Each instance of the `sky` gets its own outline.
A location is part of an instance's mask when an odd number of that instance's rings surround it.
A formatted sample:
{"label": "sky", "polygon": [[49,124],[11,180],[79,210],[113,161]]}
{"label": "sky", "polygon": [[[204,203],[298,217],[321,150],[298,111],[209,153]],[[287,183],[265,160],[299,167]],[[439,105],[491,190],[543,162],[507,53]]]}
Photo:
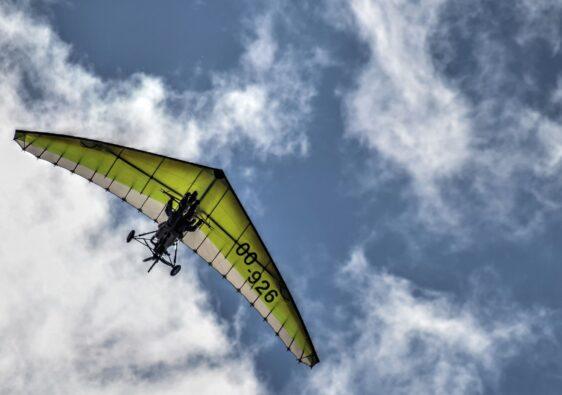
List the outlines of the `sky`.
{"label": "sky", "polygon": [[[155,2],[143,0],[81,2],[69,0],[1,0],[0,5],[0,215],[4,220],[0,230],[0,393],[21,394],[217,394],[558,394],[562,383],[562,15],[560,0],[462,0],[178,1]],[[81,179],[22,152],[12,140],[15,128],[68,133],[126,145],[224,169],[271,252],[296,301],[321,360],[313,369],[298,364],[240,295],[187,248],[181,249],[182,273],[172,279],[163,266],[146,275],[142,248],[123,242],[130,228],[151,230],[152,223],[119,200]]]}

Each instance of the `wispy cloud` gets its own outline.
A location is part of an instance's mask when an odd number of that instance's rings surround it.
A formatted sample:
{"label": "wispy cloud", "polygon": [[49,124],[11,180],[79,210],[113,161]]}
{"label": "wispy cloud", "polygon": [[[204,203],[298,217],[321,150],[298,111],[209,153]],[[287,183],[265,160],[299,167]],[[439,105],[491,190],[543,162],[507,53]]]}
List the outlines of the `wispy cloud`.
{"label": "wispy cloud", "polygon": [[476,290],[470,299],[462,301],[449,294],[421,288],[406,279],[374,269],[361,248],[356,248],[339,275],[341,288],[353,294],[350,302],[356,307],[347,310],[347,321],[352,324],[341,332],[331,332],[330,352],[314,372],[308,384],[310,392],[329,394],[367,393],[404,394],[458,394],[481,393],[494,388],[509,360],[537,341],[537,336],[549,335],[537,324],[546,313],[539,310],[525,310],[502,300],[479,300]]}
{"label": "wispy cloud", "polygon": [[[400,1],[396,2],[359,0],[349,3],[354,20],[352,28],[369,47],[370,58],[356,81],[356,88],[345,97],[345,111],[347,122],[347,135],[358,139],[385,159],[403,168],[412,178],[416,195],[424,197],[422,203],[428,211],[433,211],[444,206],[437,182],[452,176],[462,168],[470,154],[470,138],[466,106],[462,97],[458,95],[434,69],[431,57],[427,50],[431,27],[436,23],[441,2],[432,0],[419,2]],[[452,226],[459,220],[453,210],[444,210],[438,220]]]}
{"label": "wispy cloud", "polygon": [[[390,2],[373,0],[356,0],[349,3],[347,25],[368,47],[370,56],[356,80],[356,85],[345,97],[346,135],[356,139],[374,152],[382,164],[409,178],[418,217],[425,226],[437,232],[471,238],[477,232],[490,227],[509,237],[525,237],[541,229],[545,217],[561,206],[562,198],[554,190],[560,180],[552,175],[559,169],[557,136],[562,134],[560,106],[554,86],[545,86],[544,71],[556,72],[560,46],[559,18],[562,13],[560,3],[550,1],[519,1],[496,10],[483,2],[471,3],[435,0]],[[533,62],[527,61],[523,54],[535,48],[548,47],[548,56],[538,53]],[[510,20],[504,24],[493,24],[494,19],[502,17]],[[510,25],[510,31],[499,31],[498,26]]]}
{"label": "wispy cloud", "polygon": [[247,143],[254,153],[261,155],[305,154],[307,150],[306,122],[315,88],[305,75],[315,64],[314,58],[306,58],[290,50],[280,51],[273,35],[271,17],[257,17],[239,64],[233,70],[221,73],[210,71],[212,78],[212,88],[204,92],[186,91],[179,92],[167,85],[161,77],[140,73],[121,79],[111,80],[103,79],[87,68],[70,60],[72,48],[61,40],[46,21],[38,16],[32,16],[28,7],[7,2],[0,7],[0,47],[2,51],[0,89],[3,98],[0,114],[4,126],[11,129],[15,126],[39,129],[68,131],[126,142],[135,141],[136,145],[158,149],[193,159],[205,156],[209,160],[218,155],[225,157],[233,146]]}

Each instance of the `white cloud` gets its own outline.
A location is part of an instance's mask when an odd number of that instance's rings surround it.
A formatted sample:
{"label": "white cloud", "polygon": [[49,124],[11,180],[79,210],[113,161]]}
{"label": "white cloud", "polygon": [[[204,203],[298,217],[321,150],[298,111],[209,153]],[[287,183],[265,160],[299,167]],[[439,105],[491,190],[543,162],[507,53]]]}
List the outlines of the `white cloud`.
{"label": "white cloud", "polygon": [[301,55],[291,51],[278,51],[273,35],[271,18],[258,18],[254,24],[255,34],[241,57],[239,66],[229,72],[212,74],[212,89],[202,92],[177,92],[160,77],[139,73],[122,80],[105,80],[81,65],[70,61],[71,47],[62,41],[44,20],[32,16],[25,6],[15,6],[4,3],[0,8],[0,47],[2,51],[0,89],[3,99],[0,114],[4,126],[10,128],[14,126],[57,131],[66,131],[104,138],[112,138],[124,143],[134,141],[137,146],[161,150],[193,159],[204,157],[209,161],[216,156],[225,157],[231,147],[241,143],[250,143],[251,151],[266,155],[304,154],[307,150],[306,119],[315,89],[306,76],[307,68],[313,67],[315,60],[302,60]]}
{"label": "white cloud", "polygon": [[370,62],[358,80],[357,89],[348,97],[347,108],[350,123],[349,132],[358,136],[387,156],[405,166],[421,181],[430,181],[435,177],[445,176],[458,169],[466,159],[469,144],[463,104],[454,91],[448,88],[435,72],[427,48],[427,37],[430,31],[427,27],[434,23],[440,1],[425,1],[420,4],[402,1],[392,3],[361,0],[350,3],[356,19],[358,31],[370,48],[371,54]]}
{"label": "white cloud", "polygon": [[345,332],[332,334],[332,342],[329,354],[314,371],[308,385],[309,392],[328,394],[370,393],[399,394],[456,394],[483,393],[485,389],[493,388],[510,358],[523,351],[526,346],[533,343],[537,334],[535,323],[545,313],[538,311],[523,311],[512,305],[490,300],[484,302],[475,300],[460,302],[448,294],[419,288],[409,281],[390,274],[378,271],[369,266],[363,250],[359,248],[353,251],[339,278],[342,289],[352,292],[356,309],[348,312],[348,321],[353,324]]}
{"label": "white cloud", "polygon": [[274,65],[275,57],[278,47],[276,41],[273,39],[272,34],[273,24],[271,15],[267,15],[260,20],[256,32],[256,37],[249,40],[247,49],[244,55],[243,61],[249,68],[254,69],[260,72],[266,71]]}
{"label": "white cloud", "polygon": [[[151,228],[149,221],[126,219],[116,227],[107,195],[83,180],[23,154],[16,144],[6,143],[0,149],[3,165],[0,169],[1,199],[0,214],[2,218],[0,254],[3,266],[0,281],[0,393],[112,393],[232,393],[247,394],[264,392],[250,354],[228,333],[232,327],[212,313],[205,291],[190,266],[200,263],[187,258],[181,276],[172,279],[165,270],[157,268],[148,277],[141,262],[144,251],[122,241],[129,228]],[[70,60],[71,47],[60,40],[47,21],[32,15],[24,3],[0,3],[0,138],[9,143],[17,126],[38,130],[66,131],[171,153],[193,159],[219,154],[228,156],[229,149],[242,142],[252,151],[264,156],[306,152],[307,140],[302,128],[295,129],[306,117],[313,90],[301,74],[308,62],[294,63],[296,54],[278,52],[268,19],[257,21],[255,42],[251,40],[238,68],[230,73],[214,74],[213,89],[202,93],[173,91],[161,78],[140,73],[121,80],[106,80]]]}
{"label": "white cloud", "polygon": [[[386,165],[390,165],[409,177],[413,193],[417,198],[417,213],[421,222],[433,231],[456,235],[462,239],[475,230],[472,226],[491,225],[509,238],[528,235],[540,229],[545,216],[552,212],[553,206],[540,203],[547,200],[559,206],[562,198],[548,193],[560,178],[545,178],[544,174],[560,169],[558,160],[559,144],[555,136],[562,134],[562,120],[552,118],[531,107],[520,92],[535,89],[532,76],[514,74],[510,65],[518,61],[504,44],[497,40],[497,32],[489,32],[480,25],[471,26],[471,20],[491,18],[480,3],[468,4],[438,0],[408,1],[355,0],[340,6],[349,10],[346,26],[367,45],[370,57],[356,79],[356,86],[345,95],[346,135],[354,138],[373,151]],[[520,0],[511,7],[521,21],[514,39],[521,46],[537,38],[545,39],[554,54],[558,51],[560,44],[558,17],[562,11],[559,2],[547,1],[531,2]],[[458,58],[467,63],[475,56],[475,64],[457,81],[449,79],[436,64],[431,48],[436,39],[444,52],[460,51]],[[449,29],[462,30],[464,38],[474,44],[474,52],[462,52],[464,47],[454,48]],[[478,93],[479,98],[468,97],[460,88],[465,78],[470,78],[470,89]],[[522,209],[520,203],[523,194],[537,194],[536,200],[526,199],[532,207]],[[442,17],[443,10],[459,8],[451,21]],[[555,91],[548,100],[549,105],[560,107]],[[530,178],[538,180],[531,188],[525,180]]]}
{"label": "white cloud", "polygon": [[[353,28],[369,47],[370,59],[357,79],[357,87],[346,95],[345,105],[347,124],[346,132],[348,136],[357,138],[367,146],[375,150],[384,158],[404,168],[411,177],[417,194],[428,198],[425,202],[428,209],[434,213],[443,209],[437,182],[454,174],[463,167],[470,154],[470,131],[464,101],[435,71],[428,49],[428,37],[436,20],[441,1],[429,0],[415,3],[408,1],[393,2],[358,0],[349,3],[355,24]],[[457,220],[454,214],[444,210],[437,222],[455,225]]]}

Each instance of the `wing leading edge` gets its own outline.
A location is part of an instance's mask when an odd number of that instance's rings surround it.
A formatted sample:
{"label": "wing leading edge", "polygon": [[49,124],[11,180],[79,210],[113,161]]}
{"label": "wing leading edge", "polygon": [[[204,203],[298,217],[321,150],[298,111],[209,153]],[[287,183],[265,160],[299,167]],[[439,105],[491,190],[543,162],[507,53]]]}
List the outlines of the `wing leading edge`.
{"label": "wing leading edge", "polygon": [[310,337],[292,296],[266,247],[228,180],[222,170],[109,143],[78,137],[50,133],[16,130],[14,139],[24,151],[79,175],[112,193],[159,224],[167,219],[163,208],[171,195],[181,198],[186,192],[198,191],[201,197],[200,210],[205,223],[199,230],[187,234],[182,241],[225,278],[250,304],[271,327],[287,348],[301,362],[311,367],[320,362]]}

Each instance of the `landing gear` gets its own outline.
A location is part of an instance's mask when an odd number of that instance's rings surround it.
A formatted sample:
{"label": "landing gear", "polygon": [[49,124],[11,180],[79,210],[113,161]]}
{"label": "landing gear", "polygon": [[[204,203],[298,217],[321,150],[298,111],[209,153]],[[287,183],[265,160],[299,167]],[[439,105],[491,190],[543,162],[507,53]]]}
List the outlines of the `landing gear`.
{"label": "landing gear", "polygon": [[148,238],[147,236],[155,234],[157,231],[148,232],[136,235],[134,230],[131,230],[127,236],[126,240],[128,244],[133,239],[148,248],[152,255],[144,259],[143,262],[152,262],[152,263],[148,270],[149,273],[159,261],[160,262],[172,268],[171,269],[170,275],[175,276],[180,272],[181,268],[180,264],[176,264],[177,258],[178,240],[173,241],[174,251],[173,255],[167,251],[168,246],[161,240],[154,241],[154,237]]}
{"label": "landing gear", "polygon": [[[151,255],[143,260],[143,262],[150,262],[149,273],[157,263],[161,263],[170,267],[170,276],[176,276],[181,270],[181,266],[177,264],[177,256],[178,242],[182,240],[187,233],[196,231],[202,224],[206,224],[201,217],[202,211],[198,207],[201,201],[197,199],[197,191],[186,193],[181,199],[171,194],[164,190],[161,191],[170,198],[162,210],[168,218],[158,224],[158,228],[154,231],[138,234],[133,229],[129,232],[126,238],[127,244],[134,240],[144,246],[150,251]],[[168,251],[173,245],[174,251]],[[221,178],[219,173],[216,178]]]}
{"label": "landing gear", "polygon": [[181,265],[175,265],[172,269],[170,273],[171,276],[174,276],[178,274],[181,269]]}
{"label": "landing gear", "polygon": [[174,276],[178,274],[181,269],[181,265],[176,264],[177,258],[177,249],[178,241],[176,240],[174,244],[174,250],[175,248],[174,255],[172,269],[170,273],[171,276]]}

